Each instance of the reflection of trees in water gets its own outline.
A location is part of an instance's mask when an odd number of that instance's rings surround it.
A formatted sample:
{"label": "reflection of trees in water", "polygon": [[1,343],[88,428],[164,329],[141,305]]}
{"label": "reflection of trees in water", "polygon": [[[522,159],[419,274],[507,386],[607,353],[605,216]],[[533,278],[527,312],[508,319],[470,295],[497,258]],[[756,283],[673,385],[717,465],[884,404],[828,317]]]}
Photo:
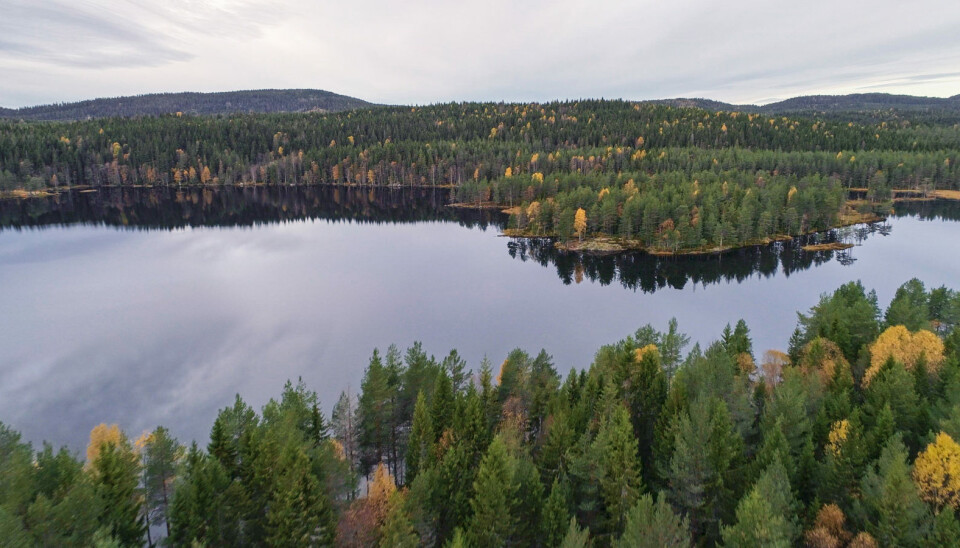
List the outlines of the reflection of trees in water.
{"label": "reflection of trees in water", "polygon": [[450,190],[406,188],[398,190],[324,186],[260,186],[248,187],[189,188],[178,191],[174,188],[104,188],[96,192],[69,192],[49,197],[17,200],[0,200],[0,227],[34,227],[54,225],[91,224],[148,229],[178,228],[192,226],[247,226],[306,219],[378,223],[405,223],[421,221],[448,221],[471,227],[502,226],[504,218],[499,212],[464,210],[446,207],[450,200]]}
{"label": "reflection of trees in water", "polygon": [[895,209],[894,217],[902,217],[907,216],[916,217],[922,220],[943,220],[956,221],[960,220],[960,201],[952,200],[932,200],[930,201],[923,201],[901,202],[895,203],[894,211]]}
{"label": "reflection of trees in water", "polygon": [[740,282],[755,275],[767,277],[780,273],[786,276],[824,263],[834,259],[847,266],[855,261],[854,248],[838,251],[807,252],[802,249],[802,245],[842,241],[861,242],[873,234],[889,234],[889,225],[876,224],[852,228],[848,231],[835,230],[768,245],[747,247],[713,255],[664,257],[638,252],[602,256],[558,251],[550,239],[517,239],[508,243],[508,251],[512,257],[546,266],[554,265],[561,280],[567,284],[587,279],[605,285],[617,281],[626,288],[650,292],[668,287],[682,290],[688,283],[703,285],[732,281]]}
{"label": "reflection of trees in water", "polygon": [[[508,247],[510,255],[524,261],[533,261],[545,266],[555,265],[559,277],[566,284],[579,283],[585,278],[605,286],[615,281],[630,289],[651,292],[667,287],[682,289],[689,283],[705,285],[727,281],[742,281],[754,275],[769,277],[779,272],[786,276],[833,260],[845,266],[856,262],[856,247],[872,236],[889,236],[894,228],[888,220],[872,224],[846,227],[763,246],[748,247],[721,254],[702,256],[661,257],[643,253],[634,253],[606,256],[589,255],[557,251],[550,239],[521,239],[509,242]],[[905,202],[896,204],[894,217],[915,216],[925,220],[960,220],[960,201],[935,200],[924,202]],[[843,250],[808,252],[802,249],[803,245],[832,243],[834,242],[853,243],[854,247]]]}

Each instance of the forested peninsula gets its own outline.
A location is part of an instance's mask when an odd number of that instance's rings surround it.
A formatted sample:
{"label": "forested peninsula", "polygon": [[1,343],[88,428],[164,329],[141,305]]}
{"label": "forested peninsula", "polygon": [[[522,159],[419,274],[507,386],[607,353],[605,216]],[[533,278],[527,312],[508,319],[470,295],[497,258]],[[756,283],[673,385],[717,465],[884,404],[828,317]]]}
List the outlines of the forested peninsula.
{"label": "forested peninsula", "polygon": [[451,186],[460,205],[506,208],[511,214],[510,235],[557,238],[570,249],[640,249],[660,253],[706,252],[759,243],[880,218],[888,212],[893,190],[912,191],[919,197],[953,197],[960,188],[960,126],[899,118],[872,123],[822,118],[705,110],[625,101],[587,100],[538,104],[468,103],[413,107],[379,107],[332,114],[309,113],[212,116],[169,115],[102,119],[65,123],[0,121],[0,192],[16,197],[68,188],[96,189],[104,186],[345,185],[380,187]]}
{"label": "forested peninsula", "polygon": [[755,350],[746,323],[729,324],[714,344],[691,347],[674,320],[663,332],[646,325],[619,342],[599,348],[590,367],[560,375],[548,353],[513,350],[497,368],[486,361],[470,372],[455,350],[438,360],[416,343],[403,353],[395,346],[371,356],[358,394],[343,392],[328,418],[316,394],[301,383],[289,383],[258,412],[239,397],[217,414],[206,443],[181,444],[164,426],[136,436],[104,423],[93,428],[85,456],[46,444],[38,451],[0,422],[0,536],[5,546],[278,546],[485,547],[489,546],[756,547],[951,547],[960,542],[960,326],[960,292],[912,280],[901,286],[884,312],[873,294],[856,281],[841,287],[801,315],[786,352]]}

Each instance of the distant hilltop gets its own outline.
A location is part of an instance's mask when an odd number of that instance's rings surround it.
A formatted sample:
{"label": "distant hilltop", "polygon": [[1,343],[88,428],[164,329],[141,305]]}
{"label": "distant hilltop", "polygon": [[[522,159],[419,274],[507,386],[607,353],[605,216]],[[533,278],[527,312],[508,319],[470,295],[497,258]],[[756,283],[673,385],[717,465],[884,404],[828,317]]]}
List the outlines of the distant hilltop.
{"label": "distant hilltop", "polygon": [[929,97],[880,93],[867,93],[865,94],[831,95],[817,95],[801,96],[763,105],[741,104],[731,104],[703,98],[683,98],[656,100],[651,102],[681,107],[690,107],[718,111],[763,112],[774,113],[789,113],[804,112],[825,113],[884,110],[889,109],[904,111],[927,110],[937,110],[960,111],[960,94],[947,98]]}
{"label": "distant hilltop", "polygon": [[209,115],[253,112],[258,113],[297,112],[335,112],[375,106],[367,101],[322,90],[300,89],[284,90],[257,90],[203,93],[197,92],[163,93],[111,98],[102,98],[70,103],[63,103],[13,109],[0,108],[0,118],[7,118],[40,121],[64,121],[108,117],[125,117],[167,114],[182,112],[186,114]]}
{"label": "distant hilltop", "polygon": [[[63,103],[13,109],[0,107],[0,118],[40,121],[65,121],[107,117],[126,117],[180,113],[200,115],[247,113],[312,112],[334,112],[379,106],[360,99],[322,90],[293,89],[289,90],[255,90],[207,93],[193,92],[149,94],[123,97],[94,99],[71,103]],[[826,115],[857,112],[862,113],[892,112],[907,115],[938,113],[947,117],[937,115],[940,121],[960,120],[960,95],[947,98],[926,97],[880,93],[802,96],[764,105],[734,104],[702,98],[682,98],[642,101],[679,107],[700,108],[713,111],[735,111],[761,113]]]}

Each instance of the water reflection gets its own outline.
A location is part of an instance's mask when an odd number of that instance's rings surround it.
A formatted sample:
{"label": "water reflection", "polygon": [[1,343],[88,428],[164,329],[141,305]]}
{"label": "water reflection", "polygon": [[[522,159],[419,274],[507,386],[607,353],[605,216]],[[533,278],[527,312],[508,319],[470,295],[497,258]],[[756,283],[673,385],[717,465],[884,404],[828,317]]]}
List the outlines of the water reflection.
{"label": "water reflection", "polygon": [[353,187],[309,186],[256,186],[252,187],[190,188],[103,188],[97,191],[70,191],[47,197],[0,201],[0,229],[72,225],[77,224],[153,229],[214,226],[221,227],[244,227],[299,220],[325,220],[382,223],[405,223],[423,221],[440,221],[455,222],[468,227],[479,225],[483,228],[492,223],[502,225],[506,218],[497,211],[482,211],[445,207],[451,200],[450,189],[400,189],[390,190]]}
{"label": "water reflection", "polygon": [[166,424],[180,439],[205,441],[217,409],[231,403],[238,392],[257,408],[278,393],[285,380],[302,377],[329,408],[343,389],[358,386],[372,348],[421,340],[428,352],[441,355],[456,347],[473,368],[486,356],[498,362],[514,347],[551,352],[560,370],[588,366],[596,350],[647,323],[662,327],[674,316],[692,340],[706,344],[717,337],[727,322],[746,319],[757,350],[783,348],[796,323],[795,312],[813,305],[819,295],[855,278],[876,289],[884,307],[902,282],[917,275],[930,285],[955,284],[960,243],[956,236],[957,203],[904,204],[889,224],[850,228],[816,237],[870,242],[843,252],[806,253],[787,243],[707,257],[660,258],[642,254],[598,258],[559,253],[545,240],[510,240],[476,228],[503,227],[503,215],[447,208],[447,191],[274,187],[218,190],[114,189],[39,199],[0,201],[0,418],[36,443],[43,439],[81,449],[93,424],[118,421],[129,434]]}
{"label": "water reflection", "polygon": [[[105,188],[98,191],[74,191],[43,198],[0,200],[0,230],[80,224],[153,230],[203,226],[244,227],[301,220],[321,220],[372,223],[406,223],[424,221],[454,222],[464,227],[505,227],[506,216],[497,211],[466,210],[448,207],[453,197],[448,189],[401,189],[391,190],[351,187],[266,186],[256,187],[190,188]],[[744,248],[717,255],[668,257],[639,253],[598,256],[558,251],[547,238],[513,239],[506,243],[510,257],[554,268],[563,284],[579,283],[586,279],[606,286],[615,282],[629,289],[648,293],[667,288],[682,289],[689,284],[706,285],[724,282],[740,282],[755,275],[766,277],[781,273],[785,276],[834,260],[845,266],[856,262],[856,249],[810,252],[802,249],[805,244],[843,242],[859,245],[871,237],[890,235],[894,227],[888,222],[844,228],[767,245]],[[897,203],[894,217],[912,216],[925,220],[960,220],[960,202],[938,200]]]}

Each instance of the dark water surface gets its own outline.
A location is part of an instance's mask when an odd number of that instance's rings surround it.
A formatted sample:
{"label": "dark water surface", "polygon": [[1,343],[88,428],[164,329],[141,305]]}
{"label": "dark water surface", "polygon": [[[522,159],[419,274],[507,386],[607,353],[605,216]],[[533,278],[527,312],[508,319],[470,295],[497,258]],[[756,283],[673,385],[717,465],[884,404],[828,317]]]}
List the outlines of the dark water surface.
{"label": "dark water surface", "polygon": [[300,377],[319,393],[328,410],[342,389],[356,390],[372,349],[421,341],[427,351],[440,357],[456,347],[474,368],[486,354],[497,365],[513,347],[551,352],[559,371],[588,366],[596,349],[650,323],[662,329],[673,316],[693,340],[706,344],[718,337],[725,324],[744,317],[752,331],[755,353],[785,347],[799,311],[809,309],[821,294],[855,278],[876,289],[884,307],[898,286],[911,277],[960,289],[960,206],[954,202],[903,205],[888,223],[821,235],[822,240],[842,238],[858,245],[844,252],[804,253],[795,242],[741,250],[719,256],[663,259],[641,254],[596,258],[557,253],[547,241],[515,241],[497,236],[504,220],[499,214],[457,211],[443,206],[450,198],[441,190],[378,191],[324,188],[251,188],[239,190],[189,190],[132,189],[66,194],[55,198],[0,201],[0,420],[23,432],[26,439],[83,448],[92,425],[117,422],[131,435],[163,423],[182,439],[205,442],[214,417],[238,392],[256,408],[279,393],[285,380]]}

